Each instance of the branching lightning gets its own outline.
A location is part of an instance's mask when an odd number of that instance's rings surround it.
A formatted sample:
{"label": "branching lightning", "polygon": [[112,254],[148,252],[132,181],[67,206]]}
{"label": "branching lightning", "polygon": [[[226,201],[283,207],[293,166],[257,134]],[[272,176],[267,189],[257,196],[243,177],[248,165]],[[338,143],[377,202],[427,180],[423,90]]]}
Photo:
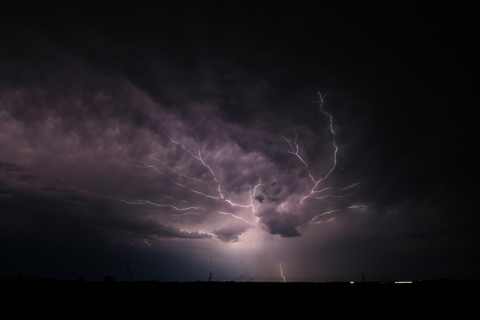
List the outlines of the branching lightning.
{"label": "branching lightning", "polygon": [[[182,144],[171,139],[170,140],[174,143],[181,146],[185,150],[194,158],[198,160],[203,166],[209,170],[211,174],[217,185],[218,196],[212,196],[191,188],[175,182],[176,184],[189,190],[197,194],[210,198],[217,200],[222,200],[228,203],[232,206],[237,207],[247,208],[251,208],[253,213],[255,214],[255,208],[253,203],[253,199],[256,193],[257,188],[262,185],[261,178],[258,181],[258,182],[250,192],[250,204],[247,205],[243,204],[235,203],[227,198],[222,191],[222,187],[221,183],[222,179],[218,180],[213,169],[203,161],[200,150],[196,144],[198,151],[198,156],[197,156]],[[185,176],[176,172],[177,171],[171,170],[184,178]],[[195,178],[188,178],[192,180]]]}
{"label": "branching lightning", "polygon": [[[169,141],[183,150],[188,156],[205,169],[210,178],[206,180],[189,175],[175,167],[169,165],[157,157],[149,156],[150,159],[160,164],[159,167],[141,162],[142,165],[123,164],[133,167],[153,170],[168,179],[171,184],[171,189],[182,190],[213,201],[220,201],[233,208],[239,208],[248,209],[256,218],[255,224],[227,209],[214,210],[208,209],[204,206],[180,206],[164,203],[158,203],[147,200],[121,200],[125,203],[133,205],[151,205],[164,208],[169,208],[179,212],[172,215],[175,216],[197,215],[201,213],[214,212],[223,215],[228,215],[238,220],[242,220],[252,226],[258,223],[260,218],[257,214],[257,209],[254,204],[254,200],[258,192],[258,188],[264,184],[260,175],[253,186],[248,185],[248,194],[243,202],[234,201],[228,198],[223,188],[223,156],[220,160],[220,165],[218,177],[210,162],[203,157],[199,144],[192,140],[196,150],[189,148],[183,143],[169,137]],[[332,161],[326,173],[320,176],[312,172],[306,159],[302,154],[301,142],[298,142],[298,133],[294,130],[294,139],[289,139],[283,135],[281,136],[286,144],[282,152],[291,154],[301,162],[301,166],[306,170],[308,177],[309,190],[307,194],[301,194],[294,205],[301,205],[308,199],[313,198],[332,205],[349,198],[354,193],[342,194],[343,191],[362,186],[359,181],[342,188],[336,188],[327,186],[320,189],[321,184],[330,177],[337,165],[337,159],[338,147],[336,143],[336,133],[333,127],[333,116],[323,109],[324,99],[328,94],[317,92],[319,97],[319,107],[320,113],[326,116],[329,122],[328,126],[333,146]],[[336,208],[320,213],[303,223],[319,223],[331,221],[335,218],[320,221],[318,218],[348,209],[360,209],[365,210],[369,206],[357,205],[351,205],[343,208]],[[284,206],[289,201],[283,201],[280,207],[284,210]],[[167,172],[172,173],[175,178],[168,178]],[[162,195],[166,198],[175,201],[173,197]],[[281,273],[285,283],[282,266],[280,265]],[[197,183],[192,188],[191,183]]]}
{"label": "branching lightning", "polygon": [[[315,179],[309,168],[307,163],[303,158],[301,154],[300,145],[297,141],[298,136],[294,129],[295,139],[294,137],[292,145],[292,141],[283,136],[281,137],[289,144],[285,148],[284,152],[295,155],[300,160],[313,183],[313,186],[309,193],[300,200],[300,204],[305,200],[309,198],[313,195],[322,193],[328,190],[335,190],[342,191],[361,186],[360,180],[349,186],[342,188],[338,188],[326,187],[320,190],[316,190],[321,183],[323,181],[327,179],[335,169],[337,164],[337,157],[338,147],[336,143],[336,134],[333,128],[333,119],[332,115],[323,109],[324,97],[329,94],[322,95],[318,90],[317,92],[320,99],[318,100],[320,112],[327,116],[329,120],[329,129],[332,135],[333,139],[332,143],[334,148],[334,151],[332,159],[332,165],[326,174],[319,178]],[[344,208],[331,210],[321,213],[310,220],[310,222],[319,223],[313,221],[322,216],[347,209],[359,209],[357,208],[365,209],[366,206],[351,206]],[[329,204],[336,204],[336,201],[328,201],[327,198],[335,198],[340,199],[348,197],[353,194],[343,195],[332,195],[329,194],[321,196],[315,198],[318,199]],[[327,221],[327,222],[333,220],[333,218]]]}
{"label": "branching lightning", "polygon": [[338,149],[335,138],[336,138],[335,132],[333,129],[333,119],[332,115],[327,112],[323,109],[324,97],[329,94],[322,95],[319,91],[318,93],[320,100],[318,101],[319,105],[320,112],[328,116],[329,120],[329,128],[333,138],[334,153],[332,159],[333,163],[331,167],[327,173],[322,177],[315,179],[309,169],[307,164],[300,154],[299,155],[300,146],[297,142],[297,135],[295,131],[295,138],[292,145],[291,141],[283,136],[282,137],[288,142],[288,147],[285,147],[287,153],[294,154],[303,164],[308,174],[314,185],[309,193],[300,200],[300,204],[306,199],[310,197],[314,193],[324,191],[314,191],[317,187],[323,180],[327,179],[334,170],[337,164],[337,155]]}
{"label": "branching lightning", "polygon": [[[172,180],[172,184],[176,185],[195,194],[211,199],[224,201],[233,207],[250,208],[253,214],[256,215],[255,207],[253,200],[257,192],[257,188],[263,184],[260,177],[257,182],[249,191],[249,203],[245,204],[237,203],[227,198],[222,190],[222,176],[223,168],[221,168],[220,179],[218,179],[212,167],[206,163],[202,156],[200,149],[197,144],[193,141],[197,149],[197,154],[193,152],[183,144],[172,139],[170,139],[171,142],[178,145],[210,172],[211,175],[216,184],[216,188],[212,188],[208,183],[201,179],[198,179],[184,174],[170,167],[160,159],[150,156],[151,159],[160,163],[177,176],[196,182],[200,182],[218,194],[216,195],[212,195]],[[188,211],[181,214],[175,214],[172,216],[183,216],[187,215],[198,214],[198,212],[189,212],[189,210],[207,210],[202,207],[187,207],[183,208],[170,204],[161,204],[145,200],[137,200],[133,201],[121,200],[125,203],[135,205],[141,205],[148,204],[160,207],[168,207],[178,211]],[[151,168],[155,170],[160,174],[165,175],[158,168],[152,165],[148,165],[142,162],[143,166],[132,165],[123,162],[123,164],[133,167],[144,168]],[[249,224],[252,223],[244,218],[229,212],[217,211],[216,212],[223,215],[229,215],[237,219],[242,220]],[[173,200],[175,200],[172,197],[164,196]]]}

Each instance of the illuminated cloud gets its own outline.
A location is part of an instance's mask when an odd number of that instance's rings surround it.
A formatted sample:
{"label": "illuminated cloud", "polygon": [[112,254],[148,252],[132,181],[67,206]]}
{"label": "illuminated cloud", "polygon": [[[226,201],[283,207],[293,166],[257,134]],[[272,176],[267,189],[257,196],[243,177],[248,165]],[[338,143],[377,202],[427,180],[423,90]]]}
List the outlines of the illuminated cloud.
{"label": "illuminated cloud", "polygon": [[[76,263],[112,252],[112,261],[125,254],[136,255],[145,267],[156,256],[155,273],[164,262],[172,273],[188,273],[187,266],[202,265],[202,257],[219,254],[225,259],[216,270],[236,270],[231,261],[245,260],[251,266],[257,255],[267,256],[286,271],[289,281],[294,273],[316,275],[357,273],[363,260],[365,270],[380,270],[380,263],[389,264],[387,270],[399,270],[404,260],[406,270],[416,270],[417,260],[432,254],[421,270],[460,270],[449,262],[440,262],[446,247],[466,261],[477,248],[475,225],[478,219],[473,206],[472,150],[463,106],[473,105],[462,100],[468,87],[444,83],[441,68],[431,65],[430,73],[421,71],[441,50],[428,51],[424,63],[397,65],[406,55],[382,45],[370,50],[356,50],[357,42],[375,32],[360,32],[348,37],[278,28],[258,29],[226,28],[221,36],[211,30],[204,35],[201,28],[176,25],[171,28],[113,34],[87,23],[77,27],[81,35],[73,37],[67,29],[53,32],[36,25],[31,28],[0,28],[0,209],[0,253],[4,256],[34,257],[37,251],[49,256],[30,263],[37,266],[39,261],[59,261],[74,248],[84,248],[84,257],[78,253]],[[97,273],[114,272],[102,265]],[[418,43],[401,47],[415,49]],[[177,21],[191,21],[188,15]],[[468,270],[478,270],[473,262]],[[419,251],[410,255],[409,247]]]}

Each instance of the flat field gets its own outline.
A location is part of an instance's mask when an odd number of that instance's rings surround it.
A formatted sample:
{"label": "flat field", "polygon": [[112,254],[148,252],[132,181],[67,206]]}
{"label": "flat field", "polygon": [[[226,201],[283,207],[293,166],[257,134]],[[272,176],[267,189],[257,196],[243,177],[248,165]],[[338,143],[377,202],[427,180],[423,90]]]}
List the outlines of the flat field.
{"label": "flat field", "polygon": [[3,314],[7,312],[17,318],[21,316],[72,319],[96,319],[153,317],[171,319],[190,317],[197,317],[213,319],[249,319],[253,318],[284,319],[335,318],[350,316],[372,319],[414,318],[451,315],[457,318],[476,317],[480,312],[480,281],[436,281],[414,282],[410,284],[378,283],[266,283],[252,282],[248,283],[226,282],[162,282],[158,281],[128,282],[87,282],[51,280],[9,280],[0,282],[1,300],[0,304]]}

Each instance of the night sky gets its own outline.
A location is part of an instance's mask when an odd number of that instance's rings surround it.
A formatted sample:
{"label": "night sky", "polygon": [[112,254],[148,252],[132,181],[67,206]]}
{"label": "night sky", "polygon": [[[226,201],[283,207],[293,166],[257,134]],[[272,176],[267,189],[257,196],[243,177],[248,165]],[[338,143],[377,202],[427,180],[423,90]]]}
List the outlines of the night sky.
{"label": "night sky", "polygon": [[287,282],[328,279],[389,278],[403,280],[447,278],[466,279],[480,277],[480,245],[475,130],[478,89],[475,69],[478,44],[472,9],[448,4],[377,7],[365,5],[339,7],[321,4],[308,7],[283,2],[247,8],[241,3],[212,8],[206,4],[142,6],[138,4],[86,7],[81,5],[57,6],[19,6],[2,8],[0,27],[0,277],[13,262],[8,277],[72,279],[97,280],[109,274],[119,280],[128,278],[127,264],[136,279],[161,279],[208,280],[211,255],[213,279],[237,278],[246,272],[241,261],[248,267],[249,275],[265,281],[282,281],[280,265]]}

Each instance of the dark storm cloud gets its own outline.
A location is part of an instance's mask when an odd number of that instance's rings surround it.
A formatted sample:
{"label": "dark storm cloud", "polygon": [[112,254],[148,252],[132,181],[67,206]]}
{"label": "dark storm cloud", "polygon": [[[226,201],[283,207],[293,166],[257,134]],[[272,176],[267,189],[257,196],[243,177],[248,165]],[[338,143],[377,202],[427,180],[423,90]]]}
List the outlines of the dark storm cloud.
{"label": "dark storm cloud", "polygon": [[178,229],[172,226],[163,224],[157,221],[153,221],[148,219],[136,219],[131,216],[124,217],[117,215],[105,220],[98,222],[100,226],[108,230],[113,230],[118,232],[122,235],[128,235],[133,237],[151,239],[152,237],[171,238],[200,239],[205,239],[212,238],[213,235],[202,232],[190,232]]}
{"label": "dark storm cloud", "polygon": [[34,211],[80,213],[86,210],[97,213],[107,213],[110,208],[109,202],[107,198],[101,195],[91,193],[66,184],[62,180],[56,179],[49,181],[43,181],[38,177],[20,165],[4,161],[0,161],[0,174],[2,178],[0,186],[0,191],[4,196],[1,205],[11,210],[20,211],[22,208]]}
{"label": "dark storm cloud", "polygon": [[[144,88],[135,77],[143,73],[131,73],[120,63],[115,65],[115,75],[105,73],[86,55],[81,55],[81,60],[53,50],[52,55],[60,55],[60,60],[53,65],[39,63],[33,70],[24,62],[2,64],[8,75],[20,74],[14,84],[5,81],[7,89],[2,93],[3,117],[5,133],[22,141],[31,155],[46,150],[56,155],[57,161],[71,165],[90,165],[98,174],[106,176],[100,193],[120,193],[124,199],[138,199],[175,205],[179,209],[198,205],[198,211],[175,214],[171,223],[180,223],[185,226],[203,228],[209,212],[239,210],[217,200],[222,197],[215,191],[216,179],[221,177],[222,189],[227,199],[246,206],[253,186],[261,180],[262,184],[255,195],[256,205],[294,203],[310,192],[312,181],[303,163],[290,151],[297,136],[301,154],[316,179],[327,174],[332,166],[333,137],[328,128],[328,116],[319,112],[318,106],[311,101],[296,108],[302,110],[294,118],[297,123],[292,125],[291,109],[283,108],[270,113],[270,105],[279,102],[275,96],[285,94],[273,89],[272,85],[257,75],[250,75],[233,63],[200,63],[198,68],[190,70],[189,80],[176,72],[176,78],[166,82],[161,78],[149,78],[150,87]],[[259,223],[270,233],[288,237],[301,235],[295,228],[305,223],[327,207],[322,204],[313,211],[310,203],[299,206],[289,205],[291,212],[279,214],[275,208],[264,211]],[[122,162],[125,171],[140,176],[157,176],[140,178],[153,187],[143,185],[127,192],[129,181],[123,180],[124,188],[104,172],[108,167],[113,173],[121,167],[110,165],[112,161]],[[142,68],[149,66],[147,73],[168,72],[169,68],[162,59],[150,56],[142,62]],[[169,102],[162,101],[163,94],[149,88],[161,87],[177,93],[176,101],[180,106],[172,108]],[[7,139],[4,143],[8,154],[18,157],[25,153]],[[216,175],[195,158],[198,152]],[[328,186],[342,187],[332,175]],[[34,160],[34,156],[28,158],[27,162],[38,162],[38,167],[49,166]],[[180,236],[167,228],[157,232]],[[84,181],[85,186],[100,187],[92,181]],[[236,110],[249,116],[240,118],[231,110]],[[163,195],[152,197],[154,193],[153,186]],[[114,60],[123,61],[126,57],[118,54]],[[251,114],[245,108],[253,108],[259,111]],[[345,183],[353,182],[351,178],[344,177]],[[210,230],[223,230],[215,225]],[[318,125],[312,125],[312,119],[316,119]],[[312,98],[319,97],[313,91]],[[55,166],[52,171],[61,169]]]}
{"label": "dark storm cloud", "polygon": [[117,211],[119,209],[112,198],[82,190],[67,184],[61,180],[45,181],[30,172],[20,165],[1,160],[0,165],[0,205],[5,216],[21,215],[27,219],[31,219],[38,215],[43,215],[47,221],[47,216],[55,217],[61,221],[77,221],[80,229],[85,229],[88,224],[88,229],[97,228],[108,232],[113,235],[120,236],[128,235],[132,237],[148,238],[155,237],[169,237],[195,239],[212,237],[205,233],[183,231],[171,226],[167,226],[156,221],[138,218],[131,214],[122,214]]}
{"label": "dark storm cloud", "polygon": [[[219,211],[233,209],[220,202],[194,194],[190,189],[203,191],[210,196],[219,197],[212,188],[216,184],[210,171],[183,149],[169,140],[174,139],[196,154],[198,149],[217,175],[222,174],[222,187],[228,199],[248,205],[248,192],[260,177],[264,183],[255,196],[261,223],[269,233],[288,237],[301,235],[297,228],[323,212],[335,209],[332,205],[312,198],[300,206],[289,205],[290,213],[276,209],[284,203],[295,203],[311,191],[312,183],[304,166],[295,155],[287,153],[289,146],[282,136],[293,141],[297,135],[301,153],[314,177],[324,176],[332,166],[333,145],[327,116],[319,112],[318,104],[311,103],[319,98],[313,89],[308,97],[297,89],[300,99],[294,100],[274,85],[267,75],[240,67],[236,62],[213,58],[197,61],[192,51],[183,60],[168,64],[165,56],[157,55],[164,40],[160,38],[158,46],[141,46],[127,54],[113,54],[112,39],[106,38],[104,42],[94,42],[92,49],[105,46],[112,59],[107,64],[99,63],[99,55],[92,55],[90,51],[80,50],[71,55],[52,45],[38,48],[45,60],[41,60],[32,68],[28,60],[2,63],[3,77],[2,105],[5,133],[25,142],[25,149],[36,155],[41,148],[56,154],[59,162],[82,165],[106,167],[105,160],[118,161],[138,167],[125,167],[125,171],[140,175],[157,175],[157,178],[140,178],[153,187],[143,186],[127,192],[128,180],[123,181],[125,188],[113,192],[125,199],[139,199],[174,204],[178,207],[192,205]],[[325,108],[333,113],[341,152],[352,144],[355,152],[355,137],[362,124],[349,125],[359,119],[352,116],[337,117],[344,101],[333,93],[327,98]],[[393,177],[390,182],[373,181],[370,175],[367,179],[368,190],[355,190],[353,198],[368,205],[374,198],[378,212],[385,212],[384,206],[392,205],[392,192],[382,195],[382,184],[400,185]],[[339,166],[321,187],[343,188],[363,177],[342,161],[355,155],[339,153]],[[210,214],[201,210],[173,218],[169,223],[181,223],[184,227],[201,228]],[[159,228],[158,233],[151,230],[146,233],[182,236],[187,234],[175,233],[164,222],[144,228]],[[9,140],[5,142],[7,155],[18,156],[21,150]],[[151,159],[150,154],[178,172],[199,180],[194,181],[180,177],[163,164]],[[111,194],[107,187],[112,187],[111,178],[105,177],[105,186],[99,193]],[[337,206],[349,207],[352,199],[341,199]],[[168,198],[153,197],[155,188]],[[155,166],[162,174],[148,168],[144,165]],[[223,229],[215,225],[210,231]],[[399,199],[393,199],[397,205],[403,202]],[[200,51],[202,43],[194,47]],[[96,184],[90,180],[85,186]],[[134,224],[131,229],[142,229]]]}
{"label": "dark storm cloud", "polygon": [[293,212],[280,212],[273,208],[269,208],[260,211],[258,215],[262,223],[271,234],[278,234],[284,237],[293,237],[300,236],[300,234],[296,228],[296,227],[300,225],[299,217]]}
{"label": "dark storm cloud", "polygon": [[219,239],[224,242],[235,242],[239,241],[239,236],[242,234],[251,227],[249,224],[243,221],[238,221],[229,224],[217,230],[214,230],[213,233]]}
{"label": "dark storm cloud", "polygon": [[[0,67],[2,71],[2,110],[12,118],[33,129],[44,126],[46,122],[58,120],[57,133],[66,134],[78,133],[83,143],[92,143],[97,138],[96,134],[104,134],[107,129],[118,127],[139,127],[148,128],[154,131],[158,129],[149,113],[149,103],[148,99],[141,101],[133,91],[128,89],[128,84],[121,78],[116,78],[101,74],[95,74],[95,70],[86,64],[68,57],[62,57],[54,66],[41,64],[33,68],[23,62],[17,64],[0,62]],[[13,77],[19,78],[17,82],[8,82]],[[133,139],[127,135],[124,139]]]}
{"label": "dark storm cloud", "polygon": [[[173,25],[150,29],[141,23],[120,23],[111,31],[83,20],[72,30],[60,28],[2,28],[0,63],[0,142],[1,158],[0,205],[4,213],[4,230],[24,235],[23,216],[60,234],[64,223],[80,238],[91,231],[96,242],[119,238],[171,241],[165,238],[180,239],[179,244],[192,239],[200,246],[239,246],[252,242],[259,228],[283,244],[273,252],[279,255],[312,247],[310,239],[329,246],[323,253],[332,256],[350,246],[368,248],[420,246],[442,248],[434,242],[477,243],[473,226],[479,225],[472,206],[474,180],[466,181],[474,166],[470,156],[469,130],[462,117],[469,112],[452,111],[451,106],[461,108],[466,89],[444,84],[443,68],[429,61],[443,50],[415,51],[415,58],[398,47],[417,48],[419,44],[392,41],[372,48],[362,45],[363,40],[393,39],[389,31],[353,30],[339,36],[292,28],[216,28],[214,32],[205,27],[188,25],[193,12]],[[329,117],[319,111],[317,88],[323,93],[332,92],[325,99],[324,109],[332,115],[338,152],[336,170],[315,189],[330,188],[301,202],[311,191],[314,184],[305,167],[283,137],[299,143],[299,151],[315,180],[325,176],[332,167],[334,149]],[[346,190],[340,190],[359,181],[361,186]],[[437,92],[457,92],[448,97]],[[227,200],[242,205],[232,207]],[[253,197],[253,187],[260,183]],[[217,181],[221,181],[221,196]]]}

